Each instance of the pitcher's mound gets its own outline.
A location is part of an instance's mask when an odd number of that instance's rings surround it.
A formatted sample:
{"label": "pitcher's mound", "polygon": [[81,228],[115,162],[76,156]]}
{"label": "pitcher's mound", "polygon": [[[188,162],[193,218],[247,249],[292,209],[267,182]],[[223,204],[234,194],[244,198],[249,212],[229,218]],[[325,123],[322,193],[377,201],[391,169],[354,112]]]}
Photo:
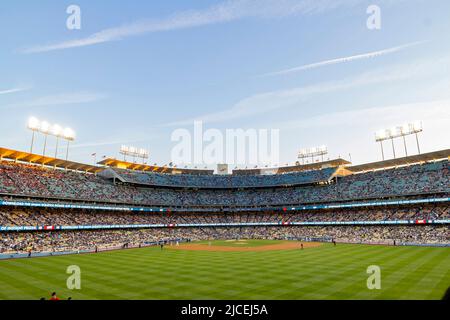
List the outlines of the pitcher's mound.
{"label": "pitcher's mound", "polygon": [[[251,247],[247,246],[238,247],[226,246],[218,246],[206,244],[181,244],[178,246],[172,246],[166,248],[177,250],[202,251],[219,251],[223,252],[244,251],[250,252],[251,251],[267,251],[288,250],[292,250],[294,249],[301,250],[301,246],[302,242],[289,241],[285,241],[280,243],[260,246],[255,246]],[[322,244],[314,242],[303,242],[303,248],[305,249],[314,247],[318,247]]]}

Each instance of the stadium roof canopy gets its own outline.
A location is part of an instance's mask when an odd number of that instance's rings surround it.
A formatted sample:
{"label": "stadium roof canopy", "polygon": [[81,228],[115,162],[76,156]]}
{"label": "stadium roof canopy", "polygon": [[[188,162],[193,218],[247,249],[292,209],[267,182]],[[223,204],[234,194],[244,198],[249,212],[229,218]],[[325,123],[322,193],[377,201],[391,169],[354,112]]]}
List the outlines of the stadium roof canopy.
{"label": "stadium roof canopy", "polygon": [[350,166],[345,168],[355,173],[360,172],[396,167],[400,166],[416,164],[425,162],[441,160],[450,158],[450,148],[445,150],[437,151],[423,154],[387,160],[365,164]]}
{"label": "stadium roof canopy", "polygon": [[351,162],[341,158],[326,161],[307,164],[301,164],[290,166],[281,167],[275,168],[265,168],[243,169],[237,169],[233,170],[233,174],[238,175],[250,175],[271,173],[275,171],[278,173],[296,172],[303,171],[315,170],[333,167],[337,167],[351,164]]}
{"label": "stadium roof canopy", "polygon": [[173,167],[161,166],[142,164],[124,161],[119,160],[112,158],[108,158],[98,162],[99,165],[103,165],[109,167],[139,171],[148,171],[161,173],[180,174],[187,174],[208,175],[213,174],[215,170],[197,169],[179,168]]}
{"label": "stadium roof canopy", "polygon": [[62,169],[69,170],[73,170],[94,173],[104,170],[102,167],[79,163],[45,156],[30,153],[26,152],[3,148],[0,148],[0,160],[6,159],[9,160],[18,161],[31,164],[36,164]]}

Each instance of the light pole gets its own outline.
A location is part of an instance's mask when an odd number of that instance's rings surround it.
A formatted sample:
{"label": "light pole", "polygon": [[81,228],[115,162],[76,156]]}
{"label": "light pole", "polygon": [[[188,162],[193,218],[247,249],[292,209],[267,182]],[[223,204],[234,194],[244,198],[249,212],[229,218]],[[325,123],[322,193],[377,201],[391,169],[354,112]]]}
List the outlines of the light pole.
{"label": "light pole", "polygon": [[59,136],[57,136],[56,139],[56,143],[55,154],[54,158],[56,159],[57,158],[57,154],[59,141]]}
{"label": "light pole", "polygon": [[391,141],[393,152],[394,159],[396,159],[396,153],[395,149],[394,138],[396,138],[397,137],[399,132],[398,127],[394,127],[389,130],[389,137],[391,140]]}
{"label": "light pole", "polygon": [[417,122],[404,124],[401,126],[394,127],[390,129],[385,130],[381,130],[376,133],[376,142],[380,142],[382,155],[384,161],[383,141],[387,140],[391,140],[392,147],[394,159],[396,158],[396,154],[395,150],[394,139],[401,137],[403,141],[405,152],[406,157],[409,157],[408,152],[406,140],[406,136],[415,134],[418,152],[420,155],[420,148],[419,144],[418,133],[423,132],[422,123],[419,121],[415,121]]}
{"label": "light pole", "polygon": [[383,141],[380,141],[381,151],[382,155],[382,159],[384,162],[385,159],[383,145]]}
{"label": "light pole", "polygon": [[59,139],[61,135],[62,131],[62,127],[56,124],[52,126],[52,136],[53,134],[56,138],[56,142],[55,155],[54,157],[56,160],[57,156],[59,143]]}
{"label": "light pole", "polygon": [[70,128],[65,128],[63,132],[63,138],[67,140],[66,158],[66,161],[68,161],[69,149],[70,142],[75,140],[75,132]]}
{"label": "light pole", "polygon": [[402,137],[404,146],[405,152],[406,157],[408,157],[408,153],[406,141],[406,135],[408,135],[410,131],[410,125],[408,124],[403,124],[399,129]]}
{"label": "light pole", "polygon": [[415,133],[417,146],[419,156],[421,154],[419,142],[418,136],[418,132]]}
{"label": "light pole", "polygon": [[387,139],[388,133],[387,135],[388,131],[386,130],[380,130],[376,132],[375,137],[376,142],[380,142],[381,151],[382,157],[383,162],[385,159],[383,144],[383,141]]}
{"label": "light pole", "polygon": [[407,148],[405,135],[403,135],[403,140],[404,144],[405,152],[406,157],[408,157],[408,153]]}
{"label": "light pole", "polygon": [[394,143],[394,139],[392,137],[391,140],[393,152],[394,159],[396,159],[395,147]]}
{"label": "light pole", "polygon": [[68,161],[69,147],[70,142],[71,141],[67,140],[67,144],[66,155],[66,161]]}
{"label": "light pole", "polygon": [[50,131],[50,124],[48,122],[44,121],[42,121],[40,127],[40,132],[44,134],[45,138],[44,139],[44,143],[43,156],[45,157],[47,141],[48,135]]}
{"label": "light pole", "polygon": [[31,155],[33,153],[33,149],[35,134],[35,130],[32,130],[32,137],[30,151]]}
{"label": "light pole", "polygon": [[34,117],[32,117],[28,120],[28,124],[27,126],[32,132],[32,136],[30,149],[30,153],[33,153],[33,148],[34,144],[35,136],[36,131],[39,131],[40,124],[38,119]]}
{"label": "light pole", "polygon": [[45,134],[44,144],[43,153],[44,158],[45,156],[46,150],[47,140],[48,134]]}
{"label": "light pole", "polygon": [[419,142],[418,134],[423,131],[422,121],[416,121],[408,126],[410,126],[410,131],[415,134],[417,147],[418,151],[418,154],[422,154],[421,153]]}

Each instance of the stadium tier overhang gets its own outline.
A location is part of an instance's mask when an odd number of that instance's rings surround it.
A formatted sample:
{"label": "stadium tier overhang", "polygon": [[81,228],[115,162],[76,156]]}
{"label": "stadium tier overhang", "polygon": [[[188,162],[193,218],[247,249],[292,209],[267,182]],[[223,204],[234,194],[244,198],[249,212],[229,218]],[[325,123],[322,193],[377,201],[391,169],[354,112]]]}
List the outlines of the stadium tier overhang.
{"label": "stadium tier overhang", "polygon": [[80,171],[82,172],[97,173],[105,169],[101,167],[79,163],[56,158],[39,155],[26,152],[20,151],[4,148],[0,148],[0,160],[5,160],[18,161],[31,164],[36,164],[60,169]]}
{"label": "stadium tier overhang", "polygon": [[112,158],[107,158],[97,163],[100,165],[113,168],[124,169],[138,171],[145,171],[161,173],[176,174],[182,174],[205,175],[212,175],[214,172],[214,170],[192,169],[181,168],[162,166],[155,166],[124,161],[119,160]]}
{"label": "stadium tier overhang", "polygon": [[276,172],[277,173],[283,173],[304,171],[317,170],[328,168],[340,167],[349,165],[352,163],[342,158],[308,164],[301,164],[290,166],[281,167],[275,168],[265,168],[243,169],[236,169],[231,172],[235,175],[249,175],[268,174]]}
{"label": "stadium tier overhang", "polygon": [[450,149],[443,150],[427,153],[405,157],[364,164],[346,167],[346,169],[354,173],[384,169],[416,164],[433,161],[448,159],[450,160]]}

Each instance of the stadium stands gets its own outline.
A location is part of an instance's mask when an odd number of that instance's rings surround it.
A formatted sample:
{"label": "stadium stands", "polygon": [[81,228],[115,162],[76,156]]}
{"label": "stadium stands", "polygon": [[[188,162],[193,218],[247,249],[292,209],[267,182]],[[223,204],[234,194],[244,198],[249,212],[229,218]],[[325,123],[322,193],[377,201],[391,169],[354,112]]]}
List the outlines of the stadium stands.
{"label": "stadium stands", "polygon": [[[141,205],[154,205],[167,207],[206,206],[241,206],[288,205],[374,198],[394,197],[422,194],[450,194],[449,171],[449,161],[444,161],[410,166],[401,168],[363,173],[338,178],[333,183],[292,187],[265,188],[223,189],[219,187],[211,189],[183,188],[144,187],[122,183],[115,184],[110,180],[94,175],[75,172],[50,169],[29,165],[4,162],[0,162],[0,194],[7,195],[16,195],[104,202],[114,202]],[[186,175],[188,180],[205,181],[205,179],[213,179],[203,185],[210,187],[221,178],[214,176],[196,176]],[[239,176],[240,181],[256,181],[251,179],[282,179],[275,175],[270,176]],[[146,174],[146,176],[156,175],[153,182],[162,181],[163,174]],[[183,179],[177,176],[166,179]],[[296,174],[279,175],[282,177]],[[250,185],[254,182],[249,182],[245,185]],[[129,175],[136,176],[135,172]],[[198,182],[193,184],[198,187]]]}
{"label": "stadium stands", "polygon": [[166,174],[142,172],[115,169],[115,171],[125,182],[139,184],[154,186],[160,186],[184,188],[210,188],[214,189],[237,188],[263,188],[281,186],[290,186],[310,184],[321,182],[328,182],[336,171],[336,168],[326,168],[328,169],[306,171],[282,174],[264,175],[249,175],[245,176],[235,175],[201,175],[179,174]]}
{"label": "stadium stands", "polygon": [[[311,238],[324,240],[331,239],[347,242],[382,243],[450,244],[448,225],[450,218],[448,199],[450,192],[449,159],[349,174],[338,174],[339,168],[317,168],[307,171],[299,171],[268,175],[245,174],[224,176],[209,174],[174,174],[107,168],[98,174],[64,170],[26,163],[0,160],[0,252],[55,251],[90,250],[94,247],[115,248],[125,245],[145,245],[152,242],[176,239],[188,239],[192,240],[246,238],[265,239]],[[310,206],[316,208],[320,204],[328,204],[330,208],[287,210],[286,206]],[[405,203],[375,206],[372,201],[386,201],[409,200]],[[129,209],[142,210],[153,206],[156,212],[140,212]],[[97,205],[112,206],[117,209],[101,208]],[[354,206],[346,208],[336,208],[340,204]],[[284,206],[282,210],[273,210],[277,206]],[[86,207],[75,208],[80,203]],[[438,198],[445,201],[434,202]]]}
{"label": "stadium stands", "polygon": [[272,223],[277,224],[297,222],[325,222],[392,221],[441,220],[450,219],[450,211],[447,205],[440,204],[417,207],[376,208],[351,209],[292,212],[267,212],[229,213],[166,213],[112,212],[107,211],[98,212],[94,210],[78,210],[35,208],[0,208],[0,226],[81,226],[104,225],[133,225],[148,224],[161,225],[200,224],[259,223]]}
{"label": "stadium stands", "polygon": [[256,227],[234,228],[194,228],[172,229],[154,229],[99,231],[74,231],[41,233],[37,232],[29,233],[8,233],[0,234],[0,253],[26,253],[30,251],[37,252],[57,252],[91,250],[98,247],[102,249],[138,246],[160,241],[168,241],[176,239],[204,240],[219,239],[296,239],[310,241],[314,239],[320,239],[324,241],[333,239],[338,242],[384,244],[393,244],[394,239],[398,245],[413,243],[431,244],[448,243],[448,226],[317,226],[315,227]]}

